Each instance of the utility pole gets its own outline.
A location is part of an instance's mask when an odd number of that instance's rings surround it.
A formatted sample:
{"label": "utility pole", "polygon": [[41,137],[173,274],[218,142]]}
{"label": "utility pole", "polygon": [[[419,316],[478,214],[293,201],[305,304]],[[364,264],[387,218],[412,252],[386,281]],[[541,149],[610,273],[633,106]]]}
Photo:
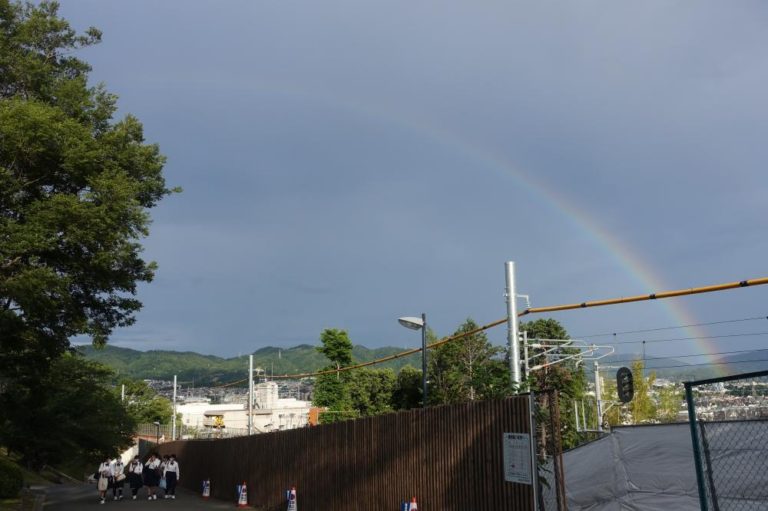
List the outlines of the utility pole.
{"label": "utility pole", "polygon": [[249,373],[248,380],[249,384],[248,403],[248,435],[251,435],[253,431],[253,357],[252,353],[249,357]]}
{"label": "utility pole", "polygon": [[519,326],[517,313],[515,279],[514,262],[510,261],[505,263],[506,288],[505,295],[506,293],[508,337],[511,383],[518,392],[521,379],[520,371]]}
{"label": "utility pole", "polygon": [[177,388],[177,375],[174,375],[173,386],[173,405],[172,428],[172,441],[176,441],[176,410]]}
{"label": "utility pole", "polygon": [[597,431],[602,432],[603,415],[601,393],[602,393],[601,386],[600,376],[599,371],[599,364],[597,360],[594,361],[595,391],[597,408]]}

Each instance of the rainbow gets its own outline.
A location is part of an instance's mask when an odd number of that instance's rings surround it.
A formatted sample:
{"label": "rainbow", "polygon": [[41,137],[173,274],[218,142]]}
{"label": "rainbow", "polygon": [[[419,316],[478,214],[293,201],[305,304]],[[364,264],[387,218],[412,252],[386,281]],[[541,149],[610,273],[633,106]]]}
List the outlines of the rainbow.
{"label": "rainbow", "polygon": [[[358,102],[346,97],[322,95],[317,92],[282,84],[261,81],[249,84],[247,91],[288,97],[293,100],[299,99],[320,104],[330,108],[343,110],[379,123],[397,126],[450,151],[459,152],[468,159],[476,162],[505,177],[514,179],[517,186],[521,186],[533,197],[567,219],[590,239],[602,251],[609,255],[618,267],[622,268],[640,287],[636,294],[656,292],[671,289],[664,281],[660,274],[648,264],[625,242],[602,226],[599,221],[554,187],[536,179],[499,155],[478,143],[415,116],[389,107],[384,108],[367,103]],[[700,323],[691,310],[686,307],[682,298],[660,300],[660,303],[674,324],[689,325]],[[709,363],[716,361],[717,346],[710,340],[706,340],[707,332],[700,327],[690,326],[685,328],[686,337],[696,338],[695,343]],[[721,366],[713,365],[714,370],[720,375],[728,374]],[[592,298],[579,296],[574,298],[580,300]]]}

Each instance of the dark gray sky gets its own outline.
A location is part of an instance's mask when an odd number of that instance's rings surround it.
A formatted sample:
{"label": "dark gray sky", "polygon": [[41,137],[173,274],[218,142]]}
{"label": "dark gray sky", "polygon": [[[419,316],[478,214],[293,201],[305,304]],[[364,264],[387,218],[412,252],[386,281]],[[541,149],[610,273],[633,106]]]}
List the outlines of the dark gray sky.
{"label": "dark gray sky", "polygon": [[[176,349],[230,356],[262,347],[315,343],[324,327],[347,328],[355,344],[417,346],[418,334],[399,327],[395,318],[425,312],[438,335],[448,335],[469,315],[481,324],[504,317],[504,261],[516,261],[519,290],[537,307],[767,276],[767,265],[768,5],[764,2],[529,2],[327,1],[319,2],[78,0],[63,2],[62,14],[81,30],[93,24],[104,31],[103,43],[80,54],[94,66],[92,77],[120,96],[121,115],[132,112],[144,122],[147,140],[158,143],[167,156],[167,183],[185,188],[153,211],[154,224],[145,255],[160,264],[156,280],[139,291],[145,306],[135,326],[115,333],[113,344],[140,349]],[[554,314],[573,335],[582,335],[766,316],[768,286],[657,302]],[[651,356],[765,347],[768,334],[745,337],[658,343],[648,350]],[[758,320],[621,337],[625,340],[768,332],[768,320]],[[493,342],[504,343],[502,326],[488,332]]]}

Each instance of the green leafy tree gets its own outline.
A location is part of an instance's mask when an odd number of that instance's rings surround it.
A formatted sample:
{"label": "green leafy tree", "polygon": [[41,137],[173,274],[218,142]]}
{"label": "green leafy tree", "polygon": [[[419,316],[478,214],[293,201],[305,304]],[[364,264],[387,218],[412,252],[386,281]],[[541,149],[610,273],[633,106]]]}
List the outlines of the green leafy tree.
{"label": "green leafy tree", "polygon": [[679,387],[669,386],[665,386],[659,390],[658,395],[657,417],[660,422],[665,423],[676,422],[678,419],[678,414],[681,409],[683,400],[683,392]]}
{"label": "green leafy tree", "polygon": [[336,368],[348,366],[352,364],[353,358],[352,354],[353,346],[346,331],[337,329],[325,329],[321,335],[321,341],[322,345],[316,349],[333,363]]}
{"label": "green leafy tree", "polygon": [[[321,422],[326,423],[356,417],[357,413],[353,411],[350,387],[352,376],[349,371],[345,371],[318,376],[315,383],[313,394],[313,405],[328,409],[320,415]],[[324,355],[332,363],[321,370],[332,370],[351,365],[353,360],[352,355],[353,346],[346,331],[337,329],[326,329],[321,334],[321,346],[317,347],[317,351]]]}
{"label": "green leafy tree", "polygon": [[[543,415],[539,417],[539,421],[549,421],[550,418],[544,411],[549,409],[549,392],[557,390],[559,397],[560,421],[563,447],[569,448],[579,444],[581,437],[577,430],[575,417],[572,412],[575,408],[575,402],[580,406],[586,401],[587,383],[586,376],[582,365],[577,365],[576,360],[569,360],[536,371],[529,375],[528,384],[535,391],[540,393],[540,409]],[[566,330],[558,321],[551,319],[540,319],[526,323],[521,323],[520,330],[527,332],[528,339],[571,339]],[[529,356],[534,358],[534,365],[545,361],[543,356],[536,358],[536,353],[529,351]],[[546,434],[542,432],[541,445],[546,445],[548,441]]]}
{"label": "green leafy tree", "polygon": [[350,383],[350,395],[352,408],[362,417],[378,415],[393,411],[393,395],[396,385],[396,379],[394,373],[391,369],[385,369],[375,370],[364,369],[354,371]]}
{"label": "green leafy tree", "polygon": [[651,422],[655,422],[657,411],[656,404],[651,394],[651,390],[656,377],[655,372],[651,372],[647,377],[644,377],[644,364],[642,360],[635,360],[632,364],[632,370],[634,386],[634,396],[632,400],[628,405],[634,423],[638,424]]}
{"label": "green leafy tree", "polygon": [[400,370],[398,374],[393,393],[393,406],[399,410],[405,410],[420,407],[422,400],[422,371],[408,364]]}
{"label": "green leafy tree", "polygon": [[51,363],[69,347],[69,338],[80,335],[89,336],[96,345],[103,345],[114,328],[132,324],[141,305],[135,296],[138,283],[152,281],[155,265],[142,259],[139,240],[148,234],[149,210],[170,192],[161,173],[164,161],[156,145],[145,143],[141,123],[130,115],[114,123],[117,99],[102,86],[88,86],[89,65],[72,54],[76,50],[99,42],[101,33],[92,27],[80,36],[58,14],[58,3],[46,2],[23,4],[0,0],[0,207],[0,332],[0,372],[11,378],[41,378]]}
{"label": "green leafy tree", "polygon": [[144,381],[138,380],[122,379],[115,388],[115,392],[116,396],[121,398],[122,389],[121,385],[125,385],[125,400],[123,404],[131,418],[137,423],[141,424],[146,423],[151,423],[157,421],[166,424],[171,421],[173,414],[173,407],[171,402],[167,399],[161,396]]}
{"label": "green leafy tree", "polygon": [[[432,350],[429,360],[429,401],[434,404],[455,403],[495,397],[507,387],[503,361],[498,358],[503,348],[492,346],[484,332],[478,332],[444,344]],[[477,329],[478,325],[469,317],[453,334],[457,335],[467,333]]]}
{"label": "green leafy tree", "polygon": [[615,378],[609,378],[603,377],[602,382],[602,399],[605,412],[603,418],[603,423],[611,426],[622,425],[625,416],[622,413],[622,406],[617,400],[618,398],[617,383]]}
{"label": "green leafy tree", "polygon": [[28,467],[38,470],[45,465],[57,464],[66,459],[77,458],[94,462],[106,455],[113,455],[131,444],[136,423],[121,404],[111,385],[113,374],[108,368],[73,355],[65,355],[53,361],[51,369],[39,384],[33,387],[13,384],[9,390],[16,398],[7,403],[0,426],[2,437],[7,448],[19,454]]}

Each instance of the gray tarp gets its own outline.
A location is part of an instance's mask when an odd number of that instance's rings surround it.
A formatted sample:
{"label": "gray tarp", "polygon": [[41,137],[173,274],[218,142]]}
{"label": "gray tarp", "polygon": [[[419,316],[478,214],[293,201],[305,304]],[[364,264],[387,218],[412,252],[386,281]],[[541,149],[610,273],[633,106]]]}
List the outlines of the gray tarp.
{"label": "gray tarp", "polygon": [[644,511],[657,510],[694,511],[699,510],[699,503],[689,424],[672,424],[615,428],[610,435],[579,448],[564,453],[565,480],[569,511],[587,510],[592,511]]}

